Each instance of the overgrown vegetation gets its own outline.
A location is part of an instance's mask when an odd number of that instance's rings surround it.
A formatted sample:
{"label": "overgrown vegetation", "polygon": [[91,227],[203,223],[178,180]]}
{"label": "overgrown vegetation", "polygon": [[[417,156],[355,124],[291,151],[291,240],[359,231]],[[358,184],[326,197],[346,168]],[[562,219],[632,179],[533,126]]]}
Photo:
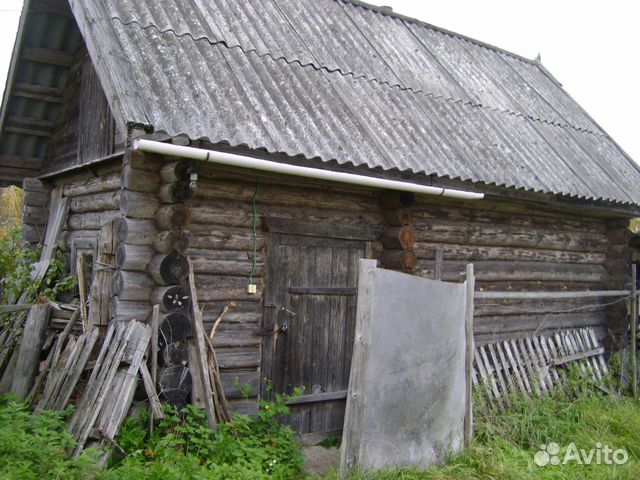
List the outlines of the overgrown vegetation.
{"label": "overgrown vegetation", "polygon": [[[101,470],[98,465],[99,451],[89,450],[77,459],[69,460],[66,454],[74,442],[65,431],[64,415],[45,411],[35,416],[23,405],[5,398],[0,401],[0,478],[127,480],[220,479],[301,479],[302,458],[292,431],[278,422],[278,417],[288,411],[282,396],[274,402],[262,402],[258,417],[237,416],[214,432],[206,427],[205,415],[194,406],[179,412],[167,406],[165,419],[156,423],[153,435],[148,435],[148,417],[146,412],[125,422],[108,469]],[[476,413],[474,443],[461,453],[450,457],[445,465],[424,471],[413,469],[389,469],[367,474],[353,474],[349,480],[540,479],[640,479],[640,409],[638,403],[628,398],[617,398],[594,388],[584,388],[583,382],[580,388],[569,388],[549,397],[530,399],[512,398],[510,409],[499,413],[481,407]],[[625,449],[629,460],[623,465],[596,463],[595,456],[590,466],[573,461],[566,464],[541,466],[535,465],[534,456],[550,441],[562,446],[558,455],[561,460],[571,442],[587,452],[599,445]],[[324,480],[337,480],[340,476],[334,471]]]}
{"label": "overgrown vegetation", "polygon": [[24,196],[24,191],[17,187],[12,186],[4,188],[0,188],[0,239],[2,239],[6,236],[8,232],[20,226],[21,224],[22,209]]}
{"label": "overgrown vegetation", "polygon": [[[350,476],[348,480],[395,480],[512,479],[517,480],[540,479],[640,479],[640,403],[629,398],[610,395],[593,385],[575,368],[570,374],[564,389],[559,389],[551,396],[529,399],[519,396],[510,399],[510,408],[498,413],[484,405],[478,391],[475,412],[475,441],[461,453],[450,457],[444,466],[434,467],[426,471],[414,469],[389,469],[367,475],[357,474]],[[606,445],[614,449],[625,449],[629,459],[624,465],[606,464],[602,453],[600,465],[596,463],[598,453],[594,452],[591,464],[581,464],[576,461],[561,463],[572,443],[588,455],[591,449],[602,449]],[[537,466],[533,456],[552,441],[560,446],[558,465]],[[324,480],[337,480],[340,476],[335,472],[327,476]],[[606,389],[613,392],[610,384]]]}
{"label": "overgrown vegetation", "polygon": [[233,479],[280,480],[301,478],[302,457],[292,429],[280,424],[278,417],[289,412],[283,396],[277,396],[275,402],[262,402],[257,417],[236,415],[231,422],[220,426],[216,432],[206,427],[206,415],[192,405],[181,411],[166,406],[166,418],[158,421],[152,435],[148,435],[148,413],[142,412],[138,417],[126,419],[108,469],[99,468],[100,451],[86,450],[77,460],[69,460],[66,453],[73,449],[73,440],[65,431],[64,417],[69,413],[39,412],[33,415],[25,405],[4,397],[0,402],[0,479],[38,479],[155,480],[203,479],[220,480]]}

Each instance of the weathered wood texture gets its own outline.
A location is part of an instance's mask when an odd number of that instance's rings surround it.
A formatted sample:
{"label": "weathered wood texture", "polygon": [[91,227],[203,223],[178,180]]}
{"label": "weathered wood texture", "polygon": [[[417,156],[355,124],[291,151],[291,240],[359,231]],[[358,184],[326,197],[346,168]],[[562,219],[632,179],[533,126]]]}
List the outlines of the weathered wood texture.
{"label": "weathered wood texture", "polygon": [[[476,291],[554,291],[622,289],[625,282],[625,261],[616,261],[627,255],[623,226],[600,219],[548,212],[480,202],[472,205],[448,204],[439,200],[424,199],[413,207],[413,219],[418,238],[414,247],[418,262],[416,273],[431,278],[435,275],[437,250],[442,250],[442,279],[446,281],[460,281],[466,264],[472,262],[476,268]],[[624,320],[624,314],[618,312],[611,315],[604,305],[617,299],[607,298],[585,298],[563,299],[483,299],[476,301],[474,330],[478,341],[494,341],[509,335],[538,333],[563,328],[610,326],[613,320]]]}
{"label": "weathered wood texture", "polygon": [[62,107],[55,121],[42,170],[49,172],[103,158],[123,149],[108,102],[84,45],[82,45],[70,69],[69,78],[62,97]]}
{"label": "weathered wood texture", "polygon": [[24,240],[33,247],[40,243],[44,240],[44,235],[48,218],[48,212],[51,188],[52,186],[34,178],[26,178],[23,182],[24,195],[23,218],[23,226],[22,230]]}
{"label": "weathered wood texture", "polygon": [[[191,208],[191,223],[184,227],[189,239],[189,244],[184,253],[192,258],[199,301],[204,305],[203,318],[206,332],[210,332],[224,308],[228,306],[228,312],[219,323],[212,341],[217,357],[224,390],[233,411],[255,413],[256,407],[255,400],[260,391],[261,377],[261,345],[272,342],[272,337],[261,337],[263,307],[261,299],[266,280],[265,262],[270,234],[266,229],[265,218],[294,219],[302,223],[323,226],[337,235],[346,235],[357,227],[383,232],[385,223],[377,196],[374,192],[363,193],[315,185],[296,184],[289,179],[267,180],[261,179],[256,204],[256,268],[253,280],[257,287],[257,294],[247,293],[254,249],[252,200],[256,186],[254,179],[242,181],[239,177],[220,172],[199,164],[198,169],[199,179],[192,199],[184,203]],[[296,415],[304,409],[307,420],[311,421],[309,414],[312,410],[317,413],[315,421],[323,421],[328,410],[344,408],[339,402],[320,406],[306,406],[297,408]],[[327,252],[339,247],[330,240],[306,237],[312,251],[315,245]],[[248,401],[243,399],[242,393],[234,383],[235,378],[252,388]],[[342,297],[333,295],[329,297],[335,311],[347,301]],[[336,313],[334,324],[337,332],[344,330]],[[346,272],[347,265],[335,264],[336,272]],[[323,272],[332,265],[323,265]],[[343,260],[337,253],[336,262]],[[344,380],[341,373],[338,383]]]}

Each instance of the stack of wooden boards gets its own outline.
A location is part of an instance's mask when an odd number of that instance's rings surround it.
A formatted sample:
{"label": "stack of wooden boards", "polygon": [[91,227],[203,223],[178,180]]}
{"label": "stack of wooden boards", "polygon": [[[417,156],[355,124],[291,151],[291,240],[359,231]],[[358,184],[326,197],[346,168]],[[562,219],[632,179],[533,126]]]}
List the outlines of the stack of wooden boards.
{"label": "stack of wooden boards", "polygon": [[511,394],[519,394],[540,396],[559,387],[566,376],[566,367],[575,364],[580,371],[596,382],[602,381],[609,370],[604,359],[604,349],[599,343],[592,328],[583,328],[561,331],[553,334],[519,338],[476,346],[474,354],[473,383],[484,387],[489,404],[499,409],[509,405]]}

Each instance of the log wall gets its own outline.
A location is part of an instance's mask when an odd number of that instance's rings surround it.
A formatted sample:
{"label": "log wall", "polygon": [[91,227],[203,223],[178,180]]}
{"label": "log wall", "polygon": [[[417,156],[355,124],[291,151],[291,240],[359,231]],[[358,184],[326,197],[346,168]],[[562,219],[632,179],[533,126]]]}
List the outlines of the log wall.
{"label": "log wall", "polygon": [[[252,199],[256,190],[255,176],[244,176],[221,171],[203,164],[197,164],[197,188],[192,198],[184,203],[191,209],[191,224],[185,228],[189,236],[189,246],[186,252],[193,260],[199,299],[204,306],[205,330],[210,331],[214,322],[225,306],[229,306],[229,311],[217,328],[214,341],[224,386],[232,407],[235,411],[256,412],[255,398],[260,390],[260,370],[262,337],[257,335],[262,326],[262,296],[265,286],[264,269],[268,246],[268,235],[263,226],[263,218],[297,219],[301,221],[329,225],[354,225],[384,227],[384,221],[375,192],[339,190],[314,183],[300,183],[290,179],[262,177],[259,183],[256,206],[257,212],[257,266],[254,282],[257,286],[257,294],[247,294],[247,286],[252,268],[253,243],[253,222]],[[251,398],[246,402],[234,384],[235,378],[254,387]]]}
{"label": "log wall", "polygon": [[[448,203],[425,197],[413,209],[414,223],[417,234],[415,249],[418,260],[417,274],[432,278],[436,268],[436,251],[441,250],[443,255],[442,278],[447,281],[462,281],[466,263],[473,262],[475,266],[477,291],[560,291],[622,289],[626,281],[625,264],[611,271],[613,255],[622,256],[624,240],[611,247],[612,236],[620,235],[609,222],[601,219],[580,217],[570,214],[557,214],[535,209],[502,204],[489,201]],[[587,306],[610,303],[612,299],[587,298],[570,300],[476,300],[474,329],[478,343],[486,341],[542,332],[554,329],[594,325],[602,338],[606,333],[606,328],[618,325],[625,320],[623,311],[609,312],[616,315],[608,316],[606,307],[587,308]],[[625,228],[618,221],[616,229]]]}
{"label": "log wall", "polygon": [[[385,251],[411,251],[416,257],[413,273],[432,279],[437,272],[444,281],[462,281],[466,263],[475,263],[477,291],[560,291],[618,289],[627,286],[628,249],[625,222],[557,213],[486,200],[477,202],[448,201],[434,197],[419,197],[409,209],[383,202],[377,192],[261,174],[256,206],[257,246],[256,294],[247,293],[254,244],[252,199],[256,191],[256,174],[240,173],[206,164],[127,153],[123,159],[100,164],[88,171],[60,175],[56,181],[70,201],[70,212],[64,234],[66,244],[70,249],[74,239],[97,238],[102,225],[117,217],[115,263],[111,315],[118,320],[146,319],[153,303],[160,303],[166,315],[180,283],[163,278],[161,263],[173,254],[173,262],[182,255],[191,256],[206,332],[210,331],[215,320],[226,306],[229,310],[216,331],[214,341],[225,390],[235,411],[254,413],[260,384],[262,305],[269,237],[263,226],[265,218],[293,219],[320,225],[361,226],[378,229],[384,237],[372,245],[381,258]],[[612,299],[534,300],[477,300],[474,332],[478,342],[567,327],[596,326],[601,337],[624,322],[624,308],[620,306],[585,308],[592,304],[609,303]],[[251,397],[246,401],[234,384],[235,379],[254,387]],[[411,226],[411,245],[404,245],[400,229]],[[165,356],[175,361],[185,355],[171,349]]]}

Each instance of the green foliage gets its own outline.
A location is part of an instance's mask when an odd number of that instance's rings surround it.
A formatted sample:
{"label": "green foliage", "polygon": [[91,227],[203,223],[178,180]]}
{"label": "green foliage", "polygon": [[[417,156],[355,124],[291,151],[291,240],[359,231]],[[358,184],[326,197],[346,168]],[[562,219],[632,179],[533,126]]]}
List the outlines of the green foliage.
{"label": "green foliage", "polygon": [[274,402],[261,402],[257,418],[237,414],[231,422],[219,425],[216,433],[207,427],[205,414],[196,407],[188,406],[180,412],[170,407],[165,407],[165,418],[158,422],[150,439],[147,434],[148,413],[144,413],[137,419],[128,419],[123,426],[119,442],[128,455],[100,478],[108,479],[137,478],[144,479],[171,478],[234,479],[240,478],[263,479],[289,479],[298,477],[302,466],[302,458],[292,430],[280,424],[279,417],[290,412],[285,404],[287,397],[278,394]]}
{"label": "green foliage", "polygon": [[21,225],[21,219],[24,194],[23,190],[14,186],[4,188],[0,188],[0,240]]}
{"label": "green foliage", "polygon": [[62,413],[43,411],[38,415],[32,414],[27,405],[23,404],[8,396],[0,397],[0,478],[5,479],[27,480],[32,479],[42,480],[51,479],[86,479],[95,478],[99,470],[96,461],[96,452],[89,450],[77,459],[71,461],[68,457],[67,450],[73,447],[74,442],[71,436],[67,433],[64,418],[69,412]]}
{"label": "green foliage", "polygon": [[39,259],[41,247],[35,250],[25,247],[21,240],[21,234],[19,229],[13,229],[10,234],[0,241],[0,284],[2,292],[2,302],[6,303],[19,297],[22,293],[26,293],[27,303],[43,299],[54,300],[62,293],[75,289],[77,285],[77,278],[66,274],[67,255],[58,248],[43,279],[39,282],[31,279],[32,266]]}
{"label": "green foliage", "polygon": [[[510,397],[510,408],[497,413],[482,402],[483,392],[474,392],[474,398],[479,400],[474,409],[475,441],[462,452],[451,456],[443,466],[433,467],[425,471],[417,469],[386,469],[368,474],[354,473],[347,480],[387,480],[504,479],[527,480],[531,479],[598,480],[603,478],[620,479],[640,479],[640,403],[629,398],[611,396],[592,386],[579,369],[573,368],[568,372],[566,385],[552,395],[539,398]],[[579,449],[591,450],[598,443],[616,448],[626,448],[630,460],[624,465],[583,465],[573,462],[562,465],[537,466],[534,462],[534,455],[539,451],[540,445],[555,442],[566,448],[573,441]],[[334,471],[324,480],[337,480],[340,476]]]}

